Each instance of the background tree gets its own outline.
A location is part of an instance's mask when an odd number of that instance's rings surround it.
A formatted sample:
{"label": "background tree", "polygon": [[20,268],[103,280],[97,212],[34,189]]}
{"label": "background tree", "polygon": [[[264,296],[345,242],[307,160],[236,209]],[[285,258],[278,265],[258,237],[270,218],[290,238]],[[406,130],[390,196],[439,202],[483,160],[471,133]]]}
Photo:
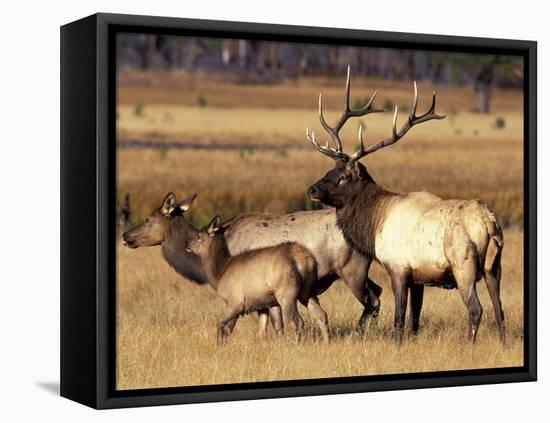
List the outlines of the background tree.
{"label": "background tree", "polygon": [[232,73],[236,76],[235,80],[271,83],[280,80],[299,77],[307,74],[342,75],[348,65],[352,66],[355,74],[391,80],[429,80],[432,84],[471,86],[478,95],[476,111],[489,114],[491,103],[491,92],[494,87],[520,87],[523,82],[523,63],[521,57],[504,55],[441,52],[399,49],[258,41],[144,34],[125,34],[118,38],[118,59],[121,65],[127,68],[151,69],[156,68],[182,68],[188,71],[221,72]]}
{"label": "background tree", "polygon": [[481,113],[490,113],[491,89],[498,83],[502,86],[520,84],[523,79],[523,67],[522,58],[515,56],[495,55],[452,53],[443,53],[443,59],[449,63],[455,79],[459,79],[458,83],[471,82],[475,91],[478,95],[478,103],[477,110]]}

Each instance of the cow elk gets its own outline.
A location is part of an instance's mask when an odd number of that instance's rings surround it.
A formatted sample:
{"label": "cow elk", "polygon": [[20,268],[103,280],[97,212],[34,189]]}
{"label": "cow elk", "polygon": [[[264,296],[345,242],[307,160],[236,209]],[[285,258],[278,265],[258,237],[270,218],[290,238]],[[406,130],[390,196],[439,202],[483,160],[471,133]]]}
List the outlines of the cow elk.
{"label": "cow elk", "polygon": [[299,339],[303,324],[297,308],[297,300],[307,307],[310,313],[319,325],[325,342],[328,342],[327,317],[314,294],[314,286],[317,279],[317,267],[315,259],[311,252],[297,243],[289,242],[256,250],[251,250],[235,256],[230,255],[220,222],[220,217],[216,216],[208,225],[201,229],[188,245],[187,251],[201,258],[208,281],[227,306],[218,321],[217,338],[219,344],[223,343],[225,337],[231,333],[239,316],[246,313],[279,305],[282,310],[284,324],[290,323]]}
{"label": "cow elk", "polygon": [[[195,193],[190,197],[178,202],[174,193],[170,192],[165,197],[160,207],[154,209],[152,213],[146,217],[142,223],[122,234],[123,244],[132,249],[149,246],[156,246],[160,245],[163,257],[176,272],[192,282],[203,285],[208,283],[200,258],[195,255],[186,253],[187,244],[199,231],[185,218],[185,212],[190,208],[197,196]],[[282,328],[282,322],[279,308],[258,310],[260,319],[259,330],[260,338],[265,335],[267,328],[268,316],[271,316],[271,324],[276,332],[280,332]]]}
{"label": "cow elk", "polygon": [[[268,247],[291,241],[299,242],[312,252],[315,257],[318,268],[318,279],[315,285],[316,294],[320,295],[339,279],[345,283],[355,297],[363,306],[363,312],[357,325],[361,330],[371,316],[376,316],[380,307],[379,297],[382,290],[377,284],[368,278],[369,261],[349,247],[337,226],[335,209],[298,212],[280,216],[261,214],[241,215],[224,225],[224,234],[227,241],[230,254],[235,255],[254,249]],[[123,243],[130,248],[161,245],[162,257],[181,275],[192,282],[203,285],[208,283],[200,259],[194,255],[186,252],[187,243],[196,235],[197,230],[188,220],[185,215],[195,199],[196,195],[178,202],[174,193],[168,193],[161,205],[145,218],[143,222],[122,235]],[[259,336],[265,336],[269,318],[276,333],[282,330],[282,318],[278,306],[267,310],[260,311]]]}
{"label": "cow elk", "polygon": [[335,167],[309,188],[308,192],[311,199],[336,208],[337,223],[345,238],[353,248],[369,259],[377,260],[389,274],[395,299],[394,329],[396,342],[401,344],[407,304],[408,286],[411,290],[411,305],[413,330],[417,330],[422,303],[424,285],[458,288],[469,313],[469,339],[474,342],[483,311],[476,290],[476,282],[484,277],[494,310],[501,341],[505,343],[505,329],[500,297],[501,260],[503,245],[503,233],[495,215],[479,200],[444,200],[428,192],[394,193],[386,190],[377,184],[359,159],[397,142],[416,124],[446,117],[435,114],[435,92],[428,112],[416,115],[418,99],[416,82],[414,86],[414,98],[408,118],[398,132],[397,127],[397,107],[394,112],[391,136],[365,148],[362,135],[362,126],[359,126],[359,149],[352,156],[343,152],[339,131],[349,118],[381,111],[372,107],[376,92],[361,110],[349,110],[350,76],[348,68],[343,115],[334,128],[324,120],[321,95],[319,99],[319,115],[322,126],[328,132],[334,146],[320,145],[313,134],[306,130],[307,137],[317,150],[335,160]]}

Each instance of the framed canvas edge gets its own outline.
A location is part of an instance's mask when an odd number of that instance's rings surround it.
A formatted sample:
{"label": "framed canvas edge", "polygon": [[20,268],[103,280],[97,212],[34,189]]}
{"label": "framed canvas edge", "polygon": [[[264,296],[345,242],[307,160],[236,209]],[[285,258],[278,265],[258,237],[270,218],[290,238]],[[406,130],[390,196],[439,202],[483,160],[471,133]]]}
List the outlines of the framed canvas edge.
{"label": "framed canvas edge", "polygon": [[131,407],[138,407],[200,403],[268,399],[329,395],[350,394],[417,389],[442,388],[508,383],[531,382],[536,380],[536,376],[527,371],[512,372],[494,375],[447,376],[415,377],[404,380],[353,382],[338,382],[330,384],[315,384],[306,386],[254,387],[231,390],[227,390],[221,387],[217,390],[208,392],[133,394],[127,396],[109,397],[99,400],[97,409],[107,409]]}
{"label": "framed canvas edge", "polygon": [[[537,379],[536,322],[536,112],[536,58],[537,44],[533,41],[509,40],[357,30],[232,22],[110,14],[97,14],[97,101],[96,105],[97,115],[96,157],[97,201],[97,284],[96,288],[97,346],[96,378],[97,398],[95,408],[112,408],[287,397],[410,389],[532,381]],[[287,381],[285,386],[264,386],[260,383],[241,389],[233,386],[230,390],[223,386],[208,392],[173,393],[170,388],[158,390],[146,390],[113,392],[110,382],[113,376],[109,366],[114,339],[109,338],[110,328],[109,295],[114,263],[109,261],[113,246],[109,242],[109,230],[114,219],[109,219],[109,164],[114,158],[108,142],[113,130],[109,125],[110,102],[113,91],[109,92],[109,30],[117,26],[132,26],[230,32],[249,34],[277,34],[294,37],[319,37],[346,40],[350,39],[401,42],[413,45],[439,45],[443,49],[463,46],[476,49],[480,48],[514,51],[524,56],[528,69],[525,87],[525,114],[529,117],[525,121],[525,202],[528,212],[525,232],[528,236],[525,242],[526,326],[529,336],[525,340],[525,364],[523,368],[511,368],[507,372],[496,368],[494,373],[450,375],[445,372],[438,373],[397,375],[403,379],[388,380],[350,381],[330,383],[319,380],[307,385],[299,386],[300,381]]]}
{"label": "framed canvas edge", "polygon": [[525,107],[527,119],[524,119],[524,207],[528,207],[526,230],[523,231],[529,235],[524,242],[525,248],[524,252],[525,280],[527,291],[525,295],[525,306],[526,310],[524,327],[528,328],[527,332],[530,338],[525,341],[527,350],[525,355],[533,380],[537,380],[537,283],[538,279],[537,270],[537,139],[537,115],[538,111],[537,106],[538,97],[537,92],[537,42],[532,42],[526,48],[525,61],[528,65],[528,81],[524,82],[524,99],[527,92],[529,98],[525,103]]}
{"label": "framed canvas edge", "polygon": [[97,86],[96,47],[97,21],[95,16],[91,16],[61,27],[60,36],[61,53],[60,58],[60,157],[60,228],[60,392],[62,396],[92,407],[97,406],[97,324],[98,307],[96,301],[98,284],[96,262],[97,207],[95,177],[97,170],[95,162],[96,152],[97,120],[95,107]]}
{"label": "framed canvas edge", "polygon": [[198,30],[212,32],[230,32],[237,33],[244,38],[248,35],[255,35],[325,38],[337,40],[356,40],[389,43],[399,43],[399,45],[414,45],[418,48],[423,45],[430,47],[437,45],[446,49],[458,47],[462,50],[472,47],[479,51],[484,49],[497,50],[512,50],[525,51],[536,45],[536,41],[498,38],[489,38],[465,36],[429,34],[423,33],[412,33],[393,31],[379,31],[375,30],[342,28],[279,24],[233,21],[225,21],[189,18],[184,18],[108,13],[97,13],[99,25],[107,25],[146,27],[167,30]]}

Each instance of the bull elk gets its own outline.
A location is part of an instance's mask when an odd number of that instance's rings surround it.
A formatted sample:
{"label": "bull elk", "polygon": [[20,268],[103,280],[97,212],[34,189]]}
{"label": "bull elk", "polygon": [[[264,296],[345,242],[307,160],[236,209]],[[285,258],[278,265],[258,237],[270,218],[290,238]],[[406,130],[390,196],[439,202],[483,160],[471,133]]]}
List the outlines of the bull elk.
{"label": "bull elk", "polygon": [[200,230],[187,246],[187,251],[201,258],[209,283],[226,304],[225,310],[218,321],[217,330],[218,345],[223,343],[225,337],[230,335],[240,315],[260,309],[271,308],[278,305],[282,310],[284,324],[290,323],[299,339],[304,324],[297,309],[298,300],[306,307],[321,329],[324,341],[328,342],[327,316],[314,293],[314,286],[317,279],[317,267],[315,258],[311,252],[297,243],[288,242],[273,246],[245,252],[231,257],[218,215],[209,224]]}
{"label": "bull elk", "polygon": [[[357,327],[362,328],[369,317],[377,315],[380,305],[379,297],[382,290],[378,285],[368,278],[369,261],[350,248],[336,225],[336,213],[334,209],[313,211],[298,212],[282,216],[275,216],[264,214],[241,215],[224,225],[224,233],[231,255],[236,255],[254,249],[262,248],[293,241],[299,242],[312,252],[317,262],[318,270],[318,278],[315,284],[316,295],[320,295],[339,278],[344,282],[364,308]],[[196,195],[178,202],[174,193],[168,193],[160,206],[156,208],[138,225],[122,234],[123,244],[130,248],[134,248],[160,245],[163,257],[180,275],[193,282],[206,285],[207,279],[201,261],[197,256],[186,252],[187,243],[196,235],[197,229],[186,219],[186,213],[195,199]],[[276,333],[283,329],[279,307],[269,308],[269,316]],[[266,332],[268,320],[268,310],[260,310],[259,334],[263,337]]]}
{"label": "bull elk", "polygon": [[335,167],[309,188],[308,192],[311,199],[336,208],[337,223],[345,238],[353,248],[369,259],[378,261],[389,274],[395,299],[394,329],[396,342],[401,344],[407,304],[408,286],[411,291],[411,305],[413,330],[418,330],[424,285],[431,285],[458,288],[469,313],[469,339],[474,343],[482,313],[482,309],[476,290],[476,282],[484,277],[493,306],[501,342],[505,342],[504,318],[500,298],[501,259],[503,245],[503,233],[496,216],[479,200],[444,200],[428,192],[394,193],[378,186],[359,159],[401,140],[414,125],[446,117],[435,113],[436,95],[434,90],[431,106],[426,113],[417,116],[418,91],[414,82],[414,97],[408,118],[398,132],[397,127],[397,106],[394,113],[391,136],[367,147],[364,147],[361,124],[358,135],[360,147],[352,156],[343,152],[339,131],[349,118],[382,111],[373,107],[376,91],[361,110],[350,110],[349,102],[350,86],[350,71],[348,67],[343,114],[335,126],[331,128],[324,119],[321,94],[319,98],[319,116],[322,126],[328,133],[334,146],[318,144],[314,134],[306,130],[307,139],[321,153],[335,160]]}

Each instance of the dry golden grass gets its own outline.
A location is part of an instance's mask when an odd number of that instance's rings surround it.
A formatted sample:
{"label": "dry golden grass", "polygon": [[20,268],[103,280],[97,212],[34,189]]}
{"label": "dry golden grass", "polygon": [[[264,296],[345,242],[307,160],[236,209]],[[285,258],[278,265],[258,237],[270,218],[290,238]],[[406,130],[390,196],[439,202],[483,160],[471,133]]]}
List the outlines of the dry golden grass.
{"label": "dry golden grass", "polygon": [[[285,213],[312,207],[306,198],[305,189],[333,166],[332,161],[311,149],[307,150],[279,152],[259,152],[242,157],[240,151],[150,150],[118,150],[118,188],[119,202],[126,191],[130,193],[135,220],[140,219],[158,206],[167,192],[172,190],[180,197],[195,192],[200,195],[190,213],[191,219],[198,224],[203,224],[216,213],[221,213],[225,219],[242,212],[263,211],[274,213]],[[502,221],[522,222],[523,216],[522,148],[511,143],[493,146],[489,143],[480,143],[473,149],[455,143],[438,141],[421,149],[414,148],[412,142],[377,153],[376,157],[363,160],[377,182],[388,189],[401,192],[426,190],[448,198],[478,198],[486,202],[497,214]]]}
{"label": "dry golden grass", "polygon": [[[303,309],[302,314],[307,323],[308,337],[299,344],[270,337],[259,342],[255,336],[257,319],[252,315],[241,318],[229,343],[221,349],[215,346],[215,322],[223,307],[209,287],[200,287],[184,281],[163,261],[158,247],[129,250],[119,246],[117,264],[117,387],[121,389],[431,371],[440,370],[516,366],[523,364],[523,128],[521,91],[497,91],[494,96],[492,116],[470,112],[475,103],[474,93],[453,88],[438,90],[438,110],[450,114],[447,120],[427,123],[413,129],[402,142],[363,160],[376,182],[388,189],[401,192],[428,190],[445,198],[480,198],[507,224],[503,262],[502,296],[508,330],[509,346],[503,349],[496,334],[493,311],[483,282],[477,285],[485,312],[476,346],[466,343],[467,313],[457,292],[427,288],[420,335],[408,338],[400,349],[394,346],[392,337],[393,299],[386,274],[375,265],[370,275],[385,287],[379,321],[364,337],[353,330],[362,308],[341,283],[337,283],[320,299],[330,318],[332,343],[325,347],[317,341],[318,332]],[[118,139],[171,140],[202,143],[269,144],[281,147],[276,151],[123,149],[118,151],[117,188],[119,205],[125,193],[130,192],[134,223],[141,219],[160,203],[169,190],[181,197],[196,191],[199,195],[188,216],[195,224],[202,225],[219,212],[225,219],[247,211],[282,213],[311,208],[304,191],[334,164],[306,144],[304,127],[314,128],[322,140],[326,138],[319,127],[316,109],[316,94],[323,90],[329,121],[336,118],[342,99],[343,80],[310,79],[267,86],[227,84],[222,79],[174,72],[149,74],[119,73]],[[410,84],[355,80],[352,96],[367,96],[371,88],[379,88],[380,105],[387,97],[400,106],[411,100]],[[388,114],[365,117],[367,144],[390,134],[392,117]],[[347,152],[355,148],[357,123],[352,121],[342,134]],[[422,109],[429,100],[429,86],[419,85]],[[497,116],[505,118],[505,129],[496,129],[493,125]],[[304,145],[304,149],[282,149],[282,145]],[[196,106],[198,96],[206,98],[206,107]]]}
{"label": "dry golden grass", "polygon": [[[194,214],[199,223],[218,211],[227,216],[245,211],[266,211],[278,213],[308,208],[303,191],[333,164],[310,147],[305,137],[305,127],[315,130],[321,140],[327,139],[318,122],[316,107],[316,92],[323,91],[329,121],[336,119],[340,111],[330,109],[341,105],[343,80],[315,78],[266,86],[223,83],[222,78],[173,72],[140,73],[120,73],[117,133],[119,139],[170,140],[207,144],[269,145],[282,147],[276,152],[223,151],[125,150],[119,152],[119,196],[130,192],[136,218],[140,218],[159,202],[166,191],[172,190],[180,194],[195,192],[200,193],[200,202]],[[450,113],[447,119],[417,126],[397,145],[364,160],[375,179],[389,189],[399,191],[429,190],[444,197],[479,198],[488,203],[502,220],[522,222],[523,216],[523,127],[521,91],[505,90],[496,91],[493,96],[493,114],[485,115],[468,112],[475,103],[475,95],[465,89],[447,88],[439,91],[438,110],[442,113]],[[359,81],[354,81],[353,95],[362,96],[365,85],[380,87],[379,104],[386,96],[397,104],[406,104],[411,97],[409,84],[384,81]],[[361,120],[366,127],[366,143],[374,142],[389,135],[391,130],[391,113],[367,116]],[[357,119],[341,131],[345,150],[350,151],[357,146]],[[215,101],[204,107],[193,106],[196,92],[207,89],[216,93]],[[429,87],[420,85],[420,110],[430,101]],[[496,113],[506,121],[502,130],[495,127]],[[281,148],[286,145],[302,147],[303,151]],[[142,114],[136,114],[135,104],[143,104]],[[407,114],[402,111],[401,122]]]}
{"label": "dry golden grass", "polygon": [[[174,71],[121,71],[118,75],[118,86],[117,99],[119,105],[142,105],[146,107],[152,105],[176,105],[197,106],[201,96],[209,107],[234,108],[252,108],[293,109],[300,108],[314,112],[317,107],[317,95],[322,91],[327,109],[338,109],[342,106],[345,75],[340,78],[316,77],[303,78],[266,85],[236,83],[225,76],[199,73],[189,74],[183,71]],[[360,78],[352,74],[352,88],[351,97],[352,103],[358,98],[362,99],[371,95],[374,90],[378,90],[378,102],[381,106],[386,99],[399,106],[408,106],[412,98],[412,81],[396,81]],[[431,92],[436,88],[438,93],[438,105],[443,113],[453,110],[463,112],[472,111],[477,105],[477,96],[473,89],[461,87],[435,87],[427,82],[417,81],[421,100],[430,101]],[[521,109],[523,102],[522,92],[518,90],[499,90],[497,95],[493,95],[492,108],[495,113],[514,112]]]}
{"label": "dry golden grass", "polygon": [[256,339],[257,318],[253,314],[241,318],[227,344],[217,348],[215,334],[216,317],[223,311],[223,304],[208,286],[197,286],[183,280],[162,259],[159,247],[130,250],[119,245],[117,264],[117,389],[129,389],[331,377],[521,366],[523,362],[523,233],[519,229],[506,231],[503,262],[502,299],[506,318],[508,345],[503,348],[498,339],[493,311],[485,285],[482,280],[477,286],[484,312],[476,345],[470,346],[467,341],[467,312],[456,290],[426,288],[420,333],[416,336],[408,335],[400,349],[395,346],[392,339],[393,299],[387,275],[375,265],[370,275],[384,287],[380,317],[363,337],[354,331],[355,324],[361,313],[361,307],[342,283],[338,282],[321,296],[321,302],[328,314],[332,340],[328,347],[319,342],[320,334],[304,308],[299,307],[306,324],[306,338],[299,343],[274,337],[271,328],[267,340]]}
{"label": "dry golden grass", "polygon": [[[121,105],[118,109],[118,133],[120,139],[145,140],[163,140],[188,142],[205,144],[218,143],[233,143],[254,145],[261,144],[306,146],[305,128],[310,127],[322,140],[327,138],[320,126],[316,109],[313,105],[310,110],[302,109],[237,108],[230,109],[216,108],[202,108],[189,106],[157,105],[144,108],[143,115],[136,115],[133,105]],[[416,139],[413,148],[421,148],[427,143],[440,141],[444,139],[460,145],[473,145],[485,141],[495,143],[521,143],[523,136],[523,120],[520,114],[509,112],[498,114],[506,123],[506,128],[497,130],[494,126],[496,116],[466,112],[450,115],[446,120],[417,126],[407,138],[407,144],[411,144],[410,139]],[[349,123],[341,132],[343,139],[349,142],[348,148],[354,148],[358,141],[357,134],[359,120],[367,128],[365,140],[376,140],[388,137],[391,133],[392,112],[383,114],[373,115]],[[328,121],[333,123],[339,116],[339,111],[328,110],[325,114]],[[405,119],[408,113],[401,111],[399,124]]]}
{"label": "dry golden grass", "polygon": [[[120,139],[175,140],[198,143],[289,144],[304,145],[306,126],[321,133],[317,115],[317,94],[323,91],[324,105],[328,121],[339,116],[342,100],[344,80],[314,78],[266,86],[222,83],[212,78],[205,79],[198,75],[188,75],[175,72],[153,79],[151,83],[137,82],[132,78],[120,78],[126,83],[119,86],[118,103],[118,135]],[[438,92],[438,112],[449,115],[448,120],[414,128],[416,137],[422,140],[445,139],[474,144],[482,140],[521,142],[523,135],[521,110],[523,102],[522,92],[517,90],[500,90],[493,95],[492,114],[483,115],[472,112],[476,105],[476,95],[472,90],[453,88],[440,88]],[[355,79],[351,102],[362,99],[371,94],[372,87],[379,88],[377,104],[384,107],[387,100],[399,107],[403,119],[413,97],[411,83],[387,81],[364,81]],[[370,140],[388,136],[391,129],[391,113],[360,119],[368,128],[367,135]],[[434,87],[421,83],[419,87],[419,110],[428,107]],[[356,143],[358,122],[351,122],[342,132],[342,137]],[[506,120],[505,130],[494,129],[496,115]],[[200,108],[197,103],[200,96],[207,104]]]}

